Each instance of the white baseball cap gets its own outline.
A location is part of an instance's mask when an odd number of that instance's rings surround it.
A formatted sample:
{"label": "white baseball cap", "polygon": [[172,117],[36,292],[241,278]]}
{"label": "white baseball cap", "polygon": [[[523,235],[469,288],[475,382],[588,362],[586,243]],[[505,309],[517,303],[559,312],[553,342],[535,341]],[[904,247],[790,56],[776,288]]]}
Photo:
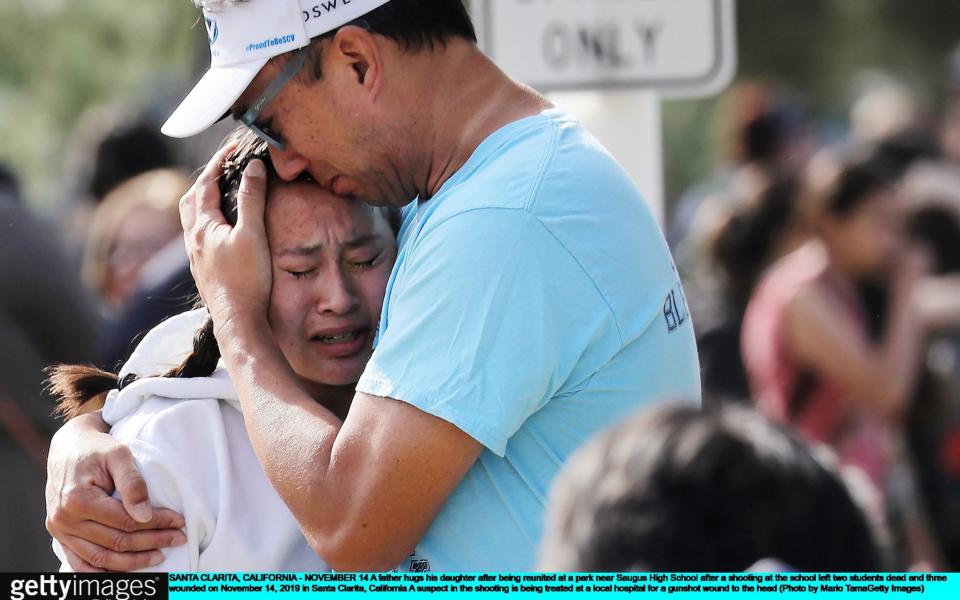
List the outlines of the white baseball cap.
{"label": "white baseball cap", "polygon": [[182,138],[198,134],[219,120],[242,94],[260,70],[271,58],[307,46],[312,38],[337,29],[383,5],[390,0],[248,0],[226,3],[215,10],[204,9],[203,13],[211,48],[211,66],[161,128],[162,133],[171,137]]}

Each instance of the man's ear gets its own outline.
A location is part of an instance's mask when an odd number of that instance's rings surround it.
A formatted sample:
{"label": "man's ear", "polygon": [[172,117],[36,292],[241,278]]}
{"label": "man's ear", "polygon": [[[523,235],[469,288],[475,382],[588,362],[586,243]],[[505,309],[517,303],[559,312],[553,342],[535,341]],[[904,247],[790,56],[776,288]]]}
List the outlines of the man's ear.
{"label": "man's ear", "polygon": [[332,54],[330,63],[338,66],[338,76],[348,81],[337,81],[338,85],[359,86],[372,101],[379,94],[383,81],[383,54],[373,34],[362,28],[354,26],[347,26],[339,29],[328,49]]}

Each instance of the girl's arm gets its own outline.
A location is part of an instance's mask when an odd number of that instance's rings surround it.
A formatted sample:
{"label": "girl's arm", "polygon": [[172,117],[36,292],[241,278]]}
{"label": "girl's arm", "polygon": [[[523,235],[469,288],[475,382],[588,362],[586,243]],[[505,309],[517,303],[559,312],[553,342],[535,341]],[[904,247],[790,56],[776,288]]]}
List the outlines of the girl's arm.
{"label": "girl's arm", "polygon": [[799,293],[789,307],[786,334],[788,347],[799,360],[813,369],[820,378],[831,381],[845,390],[850,401],[887,420],[896,420],[902,413],[916,379],[924,330],[914,305],[915,286],[926,270],[924,258],[911,254],[895,272],[888,323],[881,342],[875,344],[852,322],[845,309],[819,289],[811,287]]}

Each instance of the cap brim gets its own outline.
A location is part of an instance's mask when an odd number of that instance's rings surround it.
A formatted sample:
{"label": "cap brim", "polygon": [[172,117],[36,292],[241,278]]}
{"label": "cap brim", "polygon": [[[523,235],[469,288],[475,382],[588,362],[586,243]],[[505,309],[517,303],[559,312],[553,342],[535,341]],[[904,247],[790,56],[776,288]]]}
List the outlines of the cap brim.
{"label": "cap brim", "polygon": [[214,67],[207,71],[161,128],[162,133],[173,138],[186,138],[200,133],[221,119],[246,89],[269,59],[264,59],[231,66]]}

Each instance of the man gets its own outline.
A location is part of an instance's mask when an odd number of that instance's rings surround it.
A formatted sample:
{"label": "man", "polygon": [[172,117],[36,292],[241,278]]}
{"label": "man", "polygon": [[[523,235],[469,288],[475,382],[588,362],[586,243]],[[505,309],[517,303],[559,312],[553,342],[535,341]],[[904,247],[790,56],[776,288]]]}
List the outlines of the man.
{"label": "man", "polygon": [[[354,0],[348,3],[251,0],[210,3],[205,13],[215,64],[164,127],[169,135],[194,135],[229,110],[271,143],[271,157],[280,176],[291,179],[305,173],[336,194],[371,203],[405,206],[398,261],[391,277],[373,354],[344,422],[309,399],[272,340],[266,318],[271,271],[263,230],[263,164],[254,161],[245,174],[238,227],[230,229],[219,212],[215,181],[221,156],[217,154],[180,205],[194,274],[214,319],[224,359],[236,383],[253,445],[265,471],[294,514],[314,549],[336,570],[390,569],[415,549],[436,571],[524,570],[534,566],[547,488],[565,458],[586,438],[643,404],[667,396],[700,397],[695,344],[679,281],[660,231],[628,176],[579,124],[533,91],[507,78],[476,46],[473,28],[461,3],[444,0]],[[48,527],[70,553],[75,568],[129,569],[149,565],[155,548],[171,544],[181,520],[165,511],[150,511],[147,493],[124,449],[114,444],[95,415],[64,427],[51,450]],[[315,342],[340,345],[349,355],[358,332],[348,331]],[[138,524],[104,492],[115,487]]]}

